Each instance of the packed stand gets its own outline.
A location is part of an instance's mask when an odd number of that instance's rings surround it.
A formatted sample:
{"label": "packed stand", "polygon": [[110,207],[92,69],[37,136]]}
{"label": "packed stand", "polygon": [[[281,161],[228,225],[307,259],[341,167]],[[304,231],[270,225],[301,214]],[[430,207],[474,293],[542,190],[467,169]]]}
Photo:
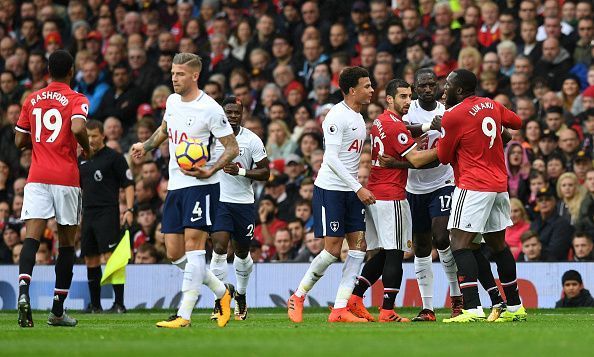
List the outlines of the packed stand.
{"label": "packed stand", "polygon": [[[594,50],[593,6],[590,0],[566,1],[549,0],[499,1],[450,0],[348,1],[243,0],[161,1],[26,1],[0,0],[0,229],[4,234],[0,247],[0,262],[16,264],[25,232],[20,217],[23,193],[32,154],[30,150],[18,151],[14,145],[14,128],[25,96],[47,85],[47,57],[58,48],[68,49],[75,58],[76,79],[73,88],[90,98],[89,117],[103,122],[107,146],[125,155],[135,180],[135,222],[131,232],[136,264],[163,262],[166,253],[160,227],[161,211],[167,190],[169,153],[167,143],[140,161],[127,154],[132,143],[146,140],[162,122],[167,96],[173,92],[170,73],[173,57],[178,52],[198,53],[204,62],[198,86],[220,103],[229,93],[238,97],[244,106],[243,125],[263,138],[271,164],[271,179],[265,183],[254,182],[258,213],[251,250],[255,262],[310,262],[323,248],[323,241],[313,238],[312,187],[324,155],[321,123],[331,107],[343,99],[338,87],[338,75],[345,66],[357,65],[368,69],[375,88],[374,100],[363,113],[368,125],[386,108],[385,84],[397,76],[412,84],[416,69],[432,68],[442,83],[449,72],[459,67],[473,71],[480,80],[479,95],[490,97],[514,110],[524,121],[524,130],[514,131],[505,153],[514,226],[508,228],[506,239],[518,261],[593,261],[594,211]],[[51,264],[56,252],[56,221],[50,220],[37,256],[38,264]],[[362,154],[358,180],[365,185],[371,166],[370,154]],[[120,195],[120,212],[126,211],[124,194]]]}

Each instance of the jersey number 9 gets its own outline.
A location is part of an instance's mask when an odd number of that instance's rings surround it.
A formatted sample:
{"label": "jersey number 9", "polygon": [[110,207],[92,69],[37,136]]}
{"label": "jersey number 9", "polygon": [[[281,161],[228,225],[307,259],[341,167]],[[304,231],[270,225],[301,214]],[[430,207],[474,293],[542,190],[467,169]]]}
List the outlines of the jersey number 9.
{"label": "jersey number 9", "polygon": [[485,135],[490,138],[490,143],[489,148],[492,148],[495,139],[497,134],[497,130],[495,121],[493,118],[489,117],[485,117],[482,122],[482,130]]}

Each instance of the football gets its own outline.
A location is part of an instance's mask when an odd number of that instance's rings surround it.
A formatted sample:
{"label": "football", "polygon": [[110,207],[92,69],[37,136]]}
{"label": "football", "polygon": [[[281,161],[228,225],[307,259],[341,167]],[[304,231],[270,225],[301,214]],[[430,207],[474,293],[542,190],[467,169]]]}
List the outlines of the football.
{"label": "football", "polygon": [[181,168],[185,170],[189,170],[194,167],[199,167],[203,166],[207,163],[208,159],[208,148],[199,140],[190,138],[180,142],[177,147],[175,153],[176,159],[178,164]]}

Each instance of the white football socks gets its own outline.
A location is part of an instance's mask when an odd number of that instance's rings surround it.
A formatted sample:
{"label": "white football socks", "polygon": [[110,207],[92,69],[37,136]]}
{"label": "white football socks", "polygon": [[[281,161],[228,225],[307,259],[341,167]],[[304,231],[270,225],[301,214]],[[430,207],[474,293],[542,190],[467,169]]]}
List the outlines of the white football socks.
{"label": "white football socks", "polygon": [[342,276],[337,293],[334,306],[335,309],[341,308],[345,308],[352,293],[355,283],[356,278],[360,273],[364,258],[366,253],[362,251],[354,250],[349,250],[347,258],[343,266],[342,272]]}
{"label": "white football socks", "polygon": [[423,305],[423,309],[428,309],[432,311],[434,310],[433,303],[433,282],[432,259],[431,255],[425,257],[414,257],[414,263],[415,273]]}
{"label": "white football socks", "polygon": [[236,281],[236,290],[238,294],[245,295],[246,293],[247,287],[249,280],[250,275],[253,269],[253,261],[249,252],[247,256],[244,260],[235,255],[233,265],[235,269]]}
{"label": "white football socks", "polygon": [[218,254],[213,251],[211,260],[210,265],[210,270],[217,278],[223,282],[227,282],[228,267],[227,262],[227,254]]}
{"label": "white football socks", "polygon": [[178,311],[177,315],[187,320],[190,320],[192,312],[198,298],[200,287],[204,280],[205,270],[205,250],[196,250],[194,251],[190,251],[186,253],[187,261],[185,265],[182,287],[182,301]]}
{"label": "white football socks", "polygon": [[459,286],[457,274],[457,266],[450,247],[449,247],[444,250],[438,250],[439,257],[447,279],[449,283],[450,291],[450,296],[461,296],[462,294]]}
{"label": "white football socks", "polygon": [[297,290],[294,294],[298,297],[302,297],[306,295],[313,287],[318,280],[322,277],[328,267],[334,262],[338,259],[331,254],[327,250],[322,250],[313,260],[310,265],[307,271],[301,281]]}
{"label": "white football socks", "polygon": [[184,255],[182,257],[177,260],[170,262],[177,267],[184,272],[187,261],[187,257],[188,256]]}
{"label": "white football socks", "polygon": [[223,282],[214,275],[213,272],[208,269],[205,269],[204,283],[214,294],[216,299],[222,298],[226,291],[226,287]]}

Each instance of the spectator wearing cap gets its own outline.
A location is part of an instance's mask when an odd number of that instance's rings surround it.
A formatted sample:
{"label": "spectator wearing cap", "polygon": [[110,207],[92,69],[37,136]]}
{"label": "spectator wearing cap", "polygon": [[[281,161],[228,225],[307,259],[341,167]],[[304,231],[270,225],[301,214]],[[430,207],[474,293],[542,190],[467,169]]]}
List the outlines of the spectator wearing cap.
{"label": "spectator wearing cap", "polygon": [[539,142],[538,143],[538,147],[539,155],[544,161],[548,160],[549,156],[554,153],[558,152],[558,138],[557,134],[553,131],[549,129],[545,129],[542,134]]}
{"label": "spectator wearing cap", "polygon": [[286,222],[287,222],[294,218],[294,206],[299,193],[295,190],[287,190],[288,178],[281,170],[281,174],[277,175],[271,180],[266,183],[264,193],[271,196],[275,201],[278,208],[277,212],[278,218]]}
{"label": "spectator wearing cap", "polygon": [[286,99],[288,104],[290,108],[294,109],[295,108],[304,102],[305,98],[305,88],[299,81],[295,80],[289,83],[283,90],[283,94]]}
{"label": "spectator wearing cap", "polygon": [[590,109],[594,109],[594,85],[592,85],[584,89],[584,90],[581,95],[582,97],[582,104],[584,112],[579,116],[585,117],[583,116],[587,116],[586,117],[590,114],[587,114]]}
{"label": "spectator wearing cap", "polygon": [[76,84],[75,90],[83,94],[88,98],[90,106],[89,109],[89,116],[93,118],[100,108],[102,99],[105,94],[110,88],[109,84],[99,79],[99,69],[97,63],[91,60],[84,63],[82,67],[82,79]]}
{"label": "spectator wearing cap", "polygon": [[97,64],[101,64],[103,61],[102,48],[103,38],[101,34],[97,31],[92,31],[88,33],[86,41],[85,48],[90,54],[92,58]]}
{"label": "spectator wearing cap", "polygon": [[258,205],[258,223],[254,231],[254,240],[258,240],[262,245],[262,252],[265,257],[269,257],[273,256],[275,252],[274,243],[274,238],[276,231],[282,228],[286,228],[287,224],[286,222],[278,218],[278,210],[276,200],[270,195],[263,196]]}
{"label": "spectator wearing cap", "polygon": [[590,153],[583,150],[579,150],[574,159],[573,171],[576,175],[578,179],[578,183],[582,186],[586,180],[586,174],[589,170],[593,168],[592,161]]}
{"label": "spectator wearing cap", "polygon": [[547,257],[542,244],[537,233],[529,229],[520,236],[521,248],[521,252],[518,256],[517,261],[522,262],[541,262],[548,261]]}
{"label": "spectator wearing cap", "polygon": [[325,104],[335,102],[331,98],[331,80],[329,76],[324,75],[318,77],[314,79],[313,84],[313,90],[308,97],[309,99],[309,107],[315,111],[319,107]]}
{"label": "spectator wearing cap", "polygon": [[[111,75],[111,81],[114,85],[107,90],[101,101],[100,107],[95,116],[98,120],[104,121],[109,116],[113,116],[127,120],[132,120],[135,116],[136,110],[141,103],[142,93],[140,89],[136,88],[130,77],[130,68],[125,62],[121,62],[113,67]],[[125,122],[126,127],[132,126],[134,122]]]}
{"label": "spectator wearing cap", "polygon": [[71,40],[70,44],[67,49],[74,57],[77,52],[86,48],[86,44],[88,35],[91,30],[91,28],[88,22],[84,20],[75,21],[71,26],[72,42]]}
{"label": "spectator wearing cap", "polygon": [[588,290],[584,287],[581,275],[576,270],[569,270],[564,273],[562,277],[562,284],[563,296],[560,300],[556,302],[555,308],[585,307],[594,307],[594,299]]}
{"label": "spectator wearing cap", "polygon": [[297,192],[300,184],[304,177],[305,166],[301,157],[295,154],[289,154],[285,159],[285,163],[283,172],[288,178],[287,186],[287,190]]}
{"label": "spectator wearing cap", "polygon": [[45,40],[44,38],[43,49],[45,50],[46,56],[48,59],[50,54],[59,49],[63,48],[63,45],[62,38],[59,32],[50,32],[50,33],[46,35]]}
{"label": "spectator wearing cap", "polygon": [[537,194],[537,199],[539,210],[539,214],[531,224],[531,230],[535,231],[539,236],[546,256],[555,261],[566,261],[568,256],[569,250],[571,246],[571,239],[575,228],[566,220],[561,217],[556,209],[556,197],[552,188],[542,188]]}
{"label": "spectator wearing cap", "polygon": [[594,261],[594,243],[592,237],[588,233],[582,232],[577,232],[573,238],[572,242],[573,252],[573,260],[580,262],[590,262]]}

